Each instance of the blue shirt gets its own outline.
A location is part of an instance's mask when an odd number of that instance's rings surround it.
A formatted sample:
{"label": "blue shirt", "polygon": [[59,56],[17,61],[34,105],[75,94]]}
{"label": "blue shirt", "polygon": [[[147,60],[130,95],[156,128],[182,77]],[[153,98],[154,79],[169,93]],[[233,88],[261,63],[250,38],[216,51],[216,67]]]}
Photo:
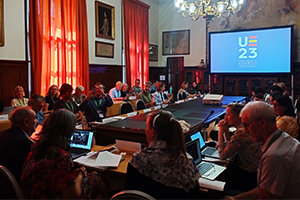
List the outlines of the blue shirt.
{"label": "blue shirt", "polygon": [[115,87],[113,88],[109,91],[109,96],[110,94],[111,98],[117,98],[121,97],[121,91],[117,90]]}
{"label": "blue shirt", "polygon": [[45,116],[43,112],[42,111],[38,111],[40,112],[36,113],[37,121],[38,119],[38,124],[39,124],[43,125],[44,119],[45,121]]}
{"label": "blue shirt", "polygon": [[156,91],[154,94],[152,99],[154,100],[152,101],[155,101],[157,105],[163,104],[163,101],[165,101],[164,94],[164,93]]}

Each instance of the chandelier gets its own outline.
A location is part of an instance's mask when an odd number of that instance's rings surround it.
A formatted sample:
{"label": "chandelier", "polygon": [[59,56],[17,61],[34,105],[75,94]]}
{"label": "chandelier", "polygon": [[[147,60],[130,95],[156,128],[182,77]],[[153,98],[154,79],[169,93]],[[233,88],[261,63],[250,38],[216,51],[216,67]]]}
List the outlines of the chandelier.
{"label": "chandelier", "polygon": [[194,20],[200,19],[199,18],[199,17],[203,17],[205,19],[209,22],[210,21],[215,17],[226,17],[230,14],[234,14],[240,10],[244,2],[244,0],[195,0],[192,2],[187,2],[190,0],[174,0],[175,7],[177,8],[178,13],[179,13],[184,17],[190,17]]}

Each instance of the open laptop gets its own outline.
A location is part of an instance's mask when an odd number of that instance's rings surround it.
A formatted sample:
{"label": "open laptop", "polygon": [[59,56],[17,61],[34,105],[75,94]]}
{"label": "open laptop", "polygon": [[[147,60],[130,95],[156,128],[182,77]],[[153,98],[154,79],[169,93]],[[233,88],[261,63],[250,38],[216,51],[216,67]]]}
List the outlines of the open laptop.
{"label": "open laptop", "polygon": [[4,107],[2,114],[8,114],[8,118],[10,118],[11,113],[18,107],[8,106],[6,107]]}
{"label": "open laptop", "polygon": [[70,148],[71,146],[70,153],[71,154],[73,159],[75,159],[90,152],[92,144],[93,136],[93,132],[89,130],[76,130],[71,137],[71,141]]}
{"label": "open laptop", "polygon": [[214,147],[209,147],[205,146],[205,143],[203,138],[200,132],[201,131],[199,131],[195,133],[190,136],[191,140],[194,140],[199,139],[200,143],[201,154],[206,156],[209,157],[220,159],[219,154],[217,150],[218,149],[212,148]]}
{"label": "open laptop", "polygon": [[202,160],[202,159],[200,151],[200,143],[199,139],[196,139],[187,143],[186,144],[186,151],[192,156],[197,167],[202,177],[211,180],[213,180],[223,172],[226,168],[226,167],[203,161]]}

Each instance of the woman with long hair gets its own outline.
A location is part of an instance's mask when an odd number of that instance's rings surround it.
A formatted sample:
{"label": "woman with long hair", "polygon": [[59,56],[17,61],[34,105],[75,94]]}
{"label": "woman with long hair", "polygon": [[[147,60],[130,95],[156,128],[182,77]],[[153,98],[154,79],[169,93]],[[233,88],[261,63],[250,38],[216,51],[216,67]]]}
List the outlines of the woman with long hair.
{"label": "woman with long hair", "polygon": [[22,86],[16,86],[14,89],[13,93],[14,99],[11,100],[11,106],[15,107],[22,106],[27,106],[28,104],[28,100],[30,99],[23,97],[25,96],[25,92]]}
{"label": "woman with long hair", "polygon": [[292,137],[297,138],[298,136],[299,127],[297,121],[295,117],[295,112],[294,107],[291,100],[289,96],[285,95],[281,94],[283,95],[277,95],[273,100],[272,104],[275,112],[278,117],[276,118],[276,122],[277,128],[278,128],[284,131],[292,136]]}
{"label": "woman with long hair", "polygon": [[148,117],[146,123],[146,136],[149,146],[140,151],[135,153],[129,162],[127,170],[127,180],[126,189],[133,189],[142,191],[152,196],[157,199],[165,199],[170,198],[172,199],[183,198],[187,199],[195,197],[195,196],[199,190],[199,185],[198,181],[200,174],[194,163],[192,157],[186,153],[184,137],[181,126],[177,120],[173,116],[170,112],[162,110],[156,113],[151,113]]}
{"label": "woman with long hair", "polygon": [[156,102],[157,105],[166,104],[170,102],[173,97],[173,96],[172,94],[169,98],[165,98],[164,94],[165,88],[165,83],[163,82],[159,82],[157,85],[157,90],[154,94],[152,99],[154,99],[151,101]]}
{"label": "woman with long hair", "polygon": [[59,99],[58,86],[56,85],[51,85],[49,88],[47,93],[45,97],[46,101],[45,101],[48,105],[48,110],[53,110],[53,106]]}
{"label": "woman with long hair", "polygon": [[[95,197],[99,194],[97,192],[103,192],[103,185],[101,185],[101,179],[96,172],[88,174],[87,173],[84,167],[79,168],[74,170],[72,158],[69,152],[70,146],[70,140],[71,136],[75,130],[76,118],[73,113],[65,109],[59,109],[52,112],[48,117],[45,122],[41,133],[41,137],[39,141],[35,143],[24,164],[23,171],[20,184],[23,194],[26,199],[31,199],[35,198],[42,199],[48,198],[53,199],[65,199],[88,198]],[[87,180],[83,179],[87,176]]]}

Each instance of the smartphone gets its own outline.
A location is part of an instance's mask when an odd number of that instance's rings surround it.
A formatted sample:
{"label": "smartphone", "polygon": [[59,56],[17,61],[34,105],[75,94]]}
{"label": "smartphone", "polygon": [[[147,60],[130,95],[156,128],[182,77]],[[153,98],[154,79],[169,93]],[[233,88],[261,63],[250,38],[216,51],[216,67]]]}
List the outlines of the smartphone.
{"label": "smartphone", "polygon": [[96,88],[94,87],[92,91],[92,94],[96,94]]}

